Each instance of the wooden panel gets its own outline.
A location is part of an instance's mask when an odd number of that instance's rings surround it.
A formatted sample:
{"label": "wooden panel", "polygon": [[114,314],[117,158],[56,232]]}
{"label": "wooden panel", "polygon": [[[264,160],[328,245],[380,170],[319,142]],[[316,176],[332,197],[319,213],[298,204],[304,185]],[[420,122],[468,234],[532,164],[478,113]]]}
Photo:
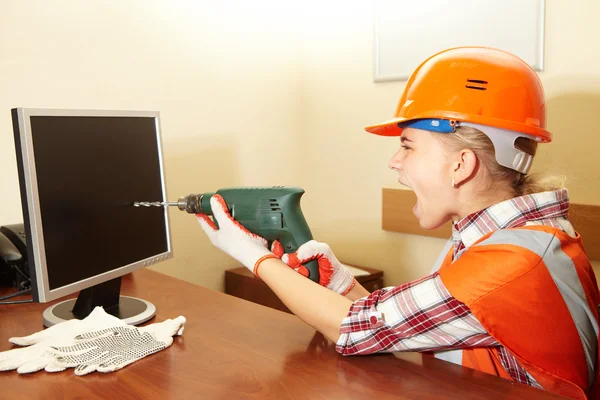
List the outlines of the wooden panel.
{"label": "wooden panel", "polygon": [[413,208],[416,202],[416,196],[413,191],[405,190],[384,188],[382,195],[382,229],[388,231],[435,237],[447,239],[451,237],[451,226],[450,222],[435,230],[426,230],[421,228],[417,219],[413,213]]}
{"label": "wooden panel", "polygon": [[[451,235],[451,224],[448,223],[438,229],[429,231],[420,228],[419,223],[412,211],[413,207],[416,202],[416,197],[413,191],[384,188],[382,195],[382,228],[387,231],[405,233],[449,239]],[[589,258],[593,260],[600,260],[600,206],[571,203],[570,205],[569,218],[577,232],[582,236],[587,253]]]}
{"label": "wooden panel", "polygon": [[569,218],[577,232],[581,235],[588,257],[593,260],[600,260],[600,206],[577,204],[571,203],[569,211]]}

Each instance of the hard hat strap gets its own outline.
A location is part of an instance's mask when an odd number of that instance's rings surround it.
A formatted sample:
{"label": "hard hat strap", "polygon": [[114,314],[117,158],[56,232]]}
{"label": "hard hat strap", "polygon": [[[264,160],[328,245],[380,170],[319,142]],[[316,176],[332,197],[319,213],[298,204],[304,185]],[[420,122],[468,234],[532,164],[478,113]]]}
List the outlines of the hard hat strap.
{"label": "hard hat strap", "polygon": [[498,164],[525,174],[529,173],[533,160],[533,156],[515,147],[516,138],[522,137],[533,140],[538,141],[536,136],[526,134],[509,130],[483,125],[459,121],[456,126],[468,126],[479,130],[489,137],[493,144],[495,149],[495,156]]}

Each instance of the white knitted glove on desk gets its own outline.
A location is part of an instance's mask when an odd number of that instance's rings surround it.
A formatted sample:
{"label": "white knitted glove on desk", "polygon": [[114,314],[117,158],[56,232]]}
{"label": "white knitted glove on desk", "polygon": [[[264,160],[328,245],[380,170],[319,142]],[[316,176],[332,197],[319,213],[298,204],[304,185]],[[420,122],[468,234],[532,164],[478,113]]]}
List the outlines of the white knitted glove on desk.
{"label": "white knitted glove on desk", "polygon": [[15,337],[8,339],[11,343],[26,347],[0,352],[0,371],[5,371],[17,369],[17,372],[22,374],[35,372],[44,369],[49,372],[61,371],[65,369],[54,364],[52,355],[48,351],[51,346],[66,346],[72,344],[76,336],[82,333],[109,327],[123,326],[127,325],[118,318],[106,313],[102,307],[96,307],[87,317],[81,320],[74,319],[57,324],[49,328],[25,337]]}
{"label": "white knitted glove on desk", "polygon": [[169,347],[173,341],[173,336],[182,334],[186,320],[182,315],[175,319],[153,324],[140,328],[129,326],[120,326],[82,334],[76,337],[74,345],[62,347],[53,347],[50,351],[55,357],[53,362],[59,367],[66,368],[75,367],[75,375],[85,375],[94,371],[105,372],[111,372],[122,368],[136,361]]}

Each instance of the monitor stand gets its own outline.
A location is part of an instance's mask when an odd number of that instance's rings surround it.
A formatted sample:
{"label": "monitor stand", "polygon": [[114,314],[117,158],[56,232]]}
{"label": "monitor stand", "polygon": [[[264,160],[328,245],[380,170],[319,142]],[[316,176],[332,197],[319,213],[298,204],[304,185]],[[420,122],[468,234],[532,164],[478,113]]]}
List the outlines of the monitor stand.
{"label": "monitor stand", "polygon": [[126,296],[120,296],[121,277],[90,287],[81,291],[76,299],[71,299],[58,303],[47,308],[43,314],[43,321],[45,326],[49,327],[61,322],[72,319],[82,319],[89,315],[96,306],[102,306],[106,312],[119,318],[128,324],[135,325],[140,324],[150,319],[155,315],[156,309],[152,303],[138,298]]}

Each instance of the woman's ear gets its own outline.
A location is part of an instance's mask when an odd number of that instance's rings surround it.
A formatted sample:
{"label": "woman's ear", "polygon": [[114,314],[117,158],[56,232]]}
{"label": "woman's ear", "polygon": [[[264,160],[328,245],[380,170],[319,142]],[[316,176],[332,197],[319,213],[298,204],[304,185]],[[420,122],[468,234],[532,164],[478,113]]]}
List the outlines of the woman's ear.
{"label": "woman's ear", "polygon": [[476,169],[478,161],[476,154],[470,149],[463,149],[456,153],[456,158],[452,165],[452,171],[451,171],[454,184],[455,188],[466,182],[475,176]]}

